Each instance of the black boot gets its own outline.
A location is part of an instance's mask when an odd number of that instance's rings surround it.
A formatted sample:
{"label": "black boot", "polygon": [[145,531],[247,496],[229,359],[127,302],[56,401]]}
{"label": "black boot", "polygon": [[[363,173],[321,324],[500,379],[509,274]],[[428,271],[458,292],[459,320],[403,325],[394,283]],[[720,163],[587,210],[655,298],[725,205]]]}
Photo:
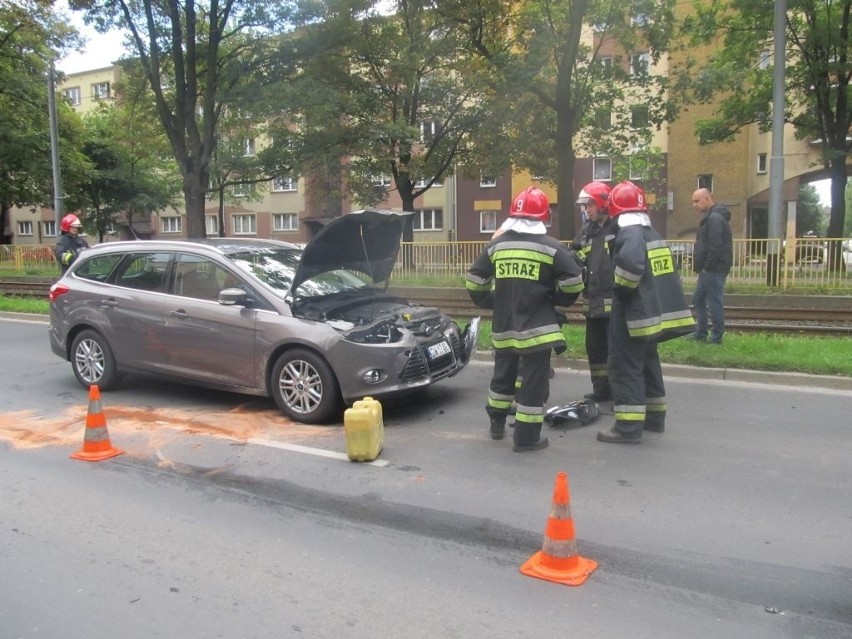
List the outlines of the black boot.
{"label": "black boot", "polygon": [[637,431],[622,431],[617,421],[610,431],[600,431],[597,435],[597,440],[606,443],[618,443],[639,444],[642,440],[642,432],[641,428]]}
{"label": "black boot", "polygon": [[612,401],[613,398],[608,380],[600,380],[593,383],[593,391],[584,395],[584,398],[599,402]]}
{"label": "black boot", "polygon": [[513,452],[528,452],[547,448],[549,445],[548,438],[540,436],[541,424],[535,425],[524,423],[520,423],[516,421],[513,439]]}
{"label": "black boot", "polygon": [[489,414],[490,424],[490,434],[492,439],[496,440],[500,440],[504,439],[506,419],[506,414],[491,413]]}
{"label": "black boot", "polygon": [[663,433],[665,430],[665,413],[648,413],[643,427],[645,431],[657,433]]}

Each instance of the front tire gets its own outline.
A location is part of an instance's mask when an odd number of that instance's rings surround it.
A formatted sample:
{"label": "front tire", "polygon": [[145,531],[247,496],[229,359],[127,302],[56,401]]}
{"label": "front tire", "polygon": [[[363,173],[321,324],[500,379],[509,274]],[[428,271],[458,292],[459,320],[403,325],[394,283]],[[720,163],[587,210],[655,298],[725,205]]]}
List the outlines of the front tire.
{"label": "front tire", "polygon": [[71,351],[71,359],[72,369],[79,383],[87,388],[96,384],[100,390],[109,390],[117,385],[119,377],[115,359],[109,344],[101,334],[93,330],[83,330],[73,341]]}
{"label": "front tire", "polygon": [[326,422],[338,416],[341,404],[339,384],[331,368],[321,357],[307,349],[298,348],[286,352],[280,356],[273,368],[270,387],[272,395],[278,407],[286,416],[295,421],[312,424]]}

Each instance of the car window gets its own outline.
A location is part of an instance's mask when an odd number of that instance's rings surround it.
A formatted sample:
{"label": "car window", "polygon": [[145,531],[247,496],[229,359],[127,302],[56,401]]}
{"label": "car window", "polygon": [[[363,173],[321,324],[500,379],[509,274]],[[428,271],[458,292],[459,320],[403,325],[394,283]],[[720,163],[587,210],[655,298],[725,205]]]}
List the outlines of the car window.
{"label": "car window", "polygon": [[89,259],[75,270],[75,276],[80,278],[102,282],[106,281],[118,262],[125,256],[122,254],[115,254],[111,255],[101,256]]}
{"label": "car window", "polygon": [[117,285],[135,289],[157,292],[166,292],[166,277],[171,253],[134,253],[129,255],[119,268],[115,281]]}
{"label": "car window", "polygon": [[234,285],[234,276],[228,271],[211,260],[202,257],[189,254],[179,254],[177,262],[174,289],[174,294],[195,299],[216,300],[221,290]]}

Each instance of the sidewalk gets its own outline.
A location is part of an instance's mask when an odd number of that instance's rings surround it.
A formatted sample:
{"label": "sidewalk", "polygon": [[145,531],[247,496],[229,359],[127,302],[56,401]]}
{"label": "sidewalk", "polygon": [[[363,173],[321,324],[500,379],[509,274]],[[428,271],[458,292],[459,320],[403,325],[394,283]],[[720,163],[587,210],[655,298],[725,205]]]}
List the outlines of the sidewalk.
{"label": "sidewalk", "polygon": [[[748,383],[756,383],[837,390],[852,391],[852,377],[812,375],[790,372],[759,371],[744,369],[699,367],[663,363],[664,375],[675,378],[721,380]],[[569,359],[556,356],[551,360],[555,369],[589,370],[586,360]],[[0,312],[0,318],[48,324],[50,319],[46,315],[6,312]],[[486,351],[476,351],[473,356],[473,360],[487,362],[493,361],[491,353]]]}

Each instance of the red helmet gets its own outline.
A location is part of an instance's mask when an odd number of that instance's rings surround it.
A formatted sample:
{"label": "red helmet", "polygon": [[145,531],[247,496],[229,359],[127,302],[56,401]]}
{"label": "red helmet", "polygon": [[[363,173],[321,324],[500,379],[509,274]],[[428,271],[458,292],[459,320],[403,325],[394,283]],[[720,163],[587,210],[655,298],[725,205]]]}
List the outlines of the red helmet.
{"label": "red helmet", "polygon": [[80,228],[82,225],[79,219],[76,215],[72,214],[67,214],[61,219],[60,224],[60,231],[68,233],[72,227]]}
{"label": "red helmet", "polygon": [[549,201],[544,192],[537,188],[530,186],[514,197],[509,215],[510,217],[531,219],[537,221],[545,222],[549,219],[550,209]]}
{"label": "red helmet", "polygon": [[625,181],[612,188],[609,199],[609,216],[613,218],[624,212],[647,212],[645,194],[642,188],[629,181]]}
{"label": "red helmet", "polygon": [[580,192],[576,204],[584,205],[591,201],[596,205],[599,211],[606,211],[610,194],[610,188],[608,184],[596,180],[585,185]]}

